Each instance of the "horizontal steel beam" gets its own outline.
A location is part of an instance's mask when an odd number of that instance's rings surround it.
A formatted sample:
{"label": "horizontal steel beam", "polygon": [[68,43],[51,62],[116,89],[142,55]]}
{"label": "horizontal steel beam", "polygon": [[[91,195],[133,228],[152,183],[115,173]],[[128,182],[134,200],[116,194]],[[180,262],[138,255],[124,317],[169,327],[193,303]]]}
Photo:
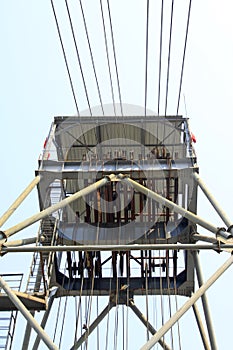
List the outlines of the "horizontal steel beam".
{"label": "horizontal steel beam", "polygon": [[224,244],[218,243],[220,244],[142,244],[120,245],[78,245],[80,246],[73,245],[65,246],[67,245],[61,246],[25,246],[13,247],[11,246],[7,247],[3,246],[1,251],[7,253],[18,252],[46,252],[50,251],[50,252],[85,251],[118,251],[153,250],[215,250],[219,251],[228,249],[233,251],[233,244]]}
{"label": "horizontal steel beam", "polygon": [[[37,242],[38,240],[38,238],[36,237],[31,237],[33,238],[28,238],[17,240],[12,241],[8,241],[4,242],[4,246],[7,247],[11,246],[12,247],[14,246],[15,247],[29,245]],[[42,236],[41,235],[42,239],[41,242],[42,242],[46,239]]]}

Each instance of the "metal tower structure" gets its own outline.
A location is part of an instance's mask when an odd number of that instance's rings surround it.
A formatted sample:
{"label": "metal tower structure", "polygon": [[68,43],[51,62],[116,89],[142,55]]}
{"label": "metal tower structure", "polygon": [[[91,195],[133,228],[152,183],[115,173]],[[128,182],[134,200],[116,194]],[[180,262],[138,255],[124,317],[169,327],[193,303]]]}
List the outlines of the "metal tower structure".
{"label": "metal tower structure", "polygon": [[[196,330],[191,342],[198,341],[192,347],[217,350],[217,345],[206,294],[207,289],[222,275],[233,262],[232,256],[205,282],[202,274],[199,251],[212,250],[216,255],[224,251],[231,253],[233,249],[233,232],[232,223],[210,192],[200,176],[194,147],[195,139],[189,128],[189,119],[180,115],[179,110],[191,7],[191,0],[186,2],[184,47],[181,54],[180,77],[171,80],[171,55],[174,37],[174,1],[168,2],[161,1],[161,8],[149,1],[137,8],[139,16],[131,16],[135,31],[130,36],[126,55],[118,56],[117,48],[121,45],[114,39],[128,35],[128,17],[116,11],[115,19],[112,10],[113,2],[79,2],[79,22],[82,26],[76,28],[73,19],[74,8],[65,1],[64,6],[79,68],[78,89],[74,83],[60,22],[55,3],[50,0],[76,110],[75,115],[55,117],[45,142],[34,179],[9,208],[0,218],[0,244],[2,261],[11,254],[32,252],[32,260],[27,281],[23,283],[23,274],[0,274],[0,349],[11,349],[111,349],[182,349],[182,330],[187,334],[191,328]],[[7,226],[9,218],[36,187],[38,196],[39,212],[11,227]],[[218,227],[197,214],[198,186],[224,223],[225,227]],[[142,110],[123,104],[123,100],[130,100],[122,92],[130,93],[144,85]],[[157,97],[152,94],[154,83],[152,77],[154,57],[149,48],[152,33],[158,33],[157,38]],[[145,31],[145,64],[143,68],[144,76],[132,83],[132,77],[139,76],[142,47],[135,45],[136,51],[131,47],[132,42],[140,41],[142,24]],[[11,237],[35,223],[39,223],[38,233],[31,238],[25,237],[15,240]],[[171,104],[169,99],[174,81],[178,81],[178,99],[173,114],[168,113]],[[154,13],[161,14],[160,21],[150,21]],[[87,107],[87,111],[82,114],[77,100]],[[86,12],[95,17],[91,24],[87,21]],[[100,105],[99,114],[93,106],[97,100]],[[121,31],[119,17],[127,26]],[[147,109],[157,103],[156,113]],[[120,85],[120,76],[130,85]],[[123,42],[121,53],[125,53],[127,44]],[[79,43],[76,33],[79,29],[81,34]],[[109,110],[103,101],[111,102]],[[164,34],[165,22],[170,24]],[[150,14],[151,5],[157,10]],[[131,75],[126,74],[135,65]],[[183,16],[177,15],[179,24]],[[203,309],[199,311],[199,298]],[[97,96],[92,95],[93,85]],[[108,73],[104,72],[105,61]],[[190,317],[187,322],[183,315]]]}
{"label": "metal tower structure", "polygon": [[[2,338],[7,349],[18,309],[27,320],[22,349],[27,349],[30,343],[31,328],[37,332],[32,349],[37,349],[41,340],[51,349],[63,348],[61,340],[57,346],[46,333],[47,322],[51,316],[54,300],[77,298],[76,317],[66,348],[75,349],[88,345],[89,339],[104,319],[109,317],[110,310],[121,305],[133,312],[152,335],[142,347],[143,350],[151,348],[158,342],[163,349],[174,348],[174,334],[170,345],[163,337],[189,308],[193,307],[205,350],[217,348],[205,291],[226,269],[233,261],[233,257],[204,284],[197,251],[201,249],[213,249],[219,251],[233,248],[230,222],[208,191],[199,176],[192,136],[188,126],[188,119],[181,116],[158,117],[149,115],[146,120],[138,116],[116,117],[97,117],[55,117],[46,141],[35,179],[1,218],[2,225],[31,190],[37,185],[40,212],[15,226],[1,232],[2,254],[14,251],[34,251],[30,273],[25,292],[13,292],[3,275],[0,280],[3,291],[0,295],[0,309],[11,316],[0,318],[7,323],[3,328],[8,330]],[[170,304],[172,296],[187,296],[188,300],[182,307],[163,321],[160,329],[156,330],[149,317],[149,299],[154,295],[168,297]],[[196,214],[198,184],[206,195],[227,225],[229,230],[217,228]],[[36,238],[8,242],[9,236],[40,220],[40,228]],[[108,297],[107,303],[93,320],[91,304],[97,303],[98,297]],[[206,335],[196,304],[201,296],[209,339]],[[213,237],[198,235],[197,224],[214,233]],[[46,310],[40,324],[33,317],[40,310]],[[136,296],[147,301],[142,311],[135,300]],[[83,321],[79,313],[86,297],[86,314]],[[194,269],[197,274],[199,289],[194,289]],[[53,325],[53,333],[57,326],[58,319]],[[210,242],[201,245],[196,241]],[[62,321],[65,328],[65,315]],[[163,313],[160,318],[167,318]]]}

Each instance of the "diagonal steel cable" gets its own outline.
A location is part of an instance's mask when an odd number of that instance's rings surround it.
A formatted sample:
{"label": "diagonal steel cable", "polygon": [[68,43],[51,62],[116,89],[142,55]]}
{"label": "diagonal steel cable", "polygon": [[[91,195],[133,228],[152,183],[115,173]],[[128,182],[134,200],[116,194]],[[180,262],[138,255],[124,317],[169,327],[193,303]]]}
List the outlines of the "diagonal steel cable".
{"label": "diagonal steel cable", "polygon": [[169,80],[170,66],[171,48],[172,31],[173,27],[173,16],[174,4],[174,0],[172,0],[171,11],[170,27],[169,44],[168,58],[167,71],[167,76],[166,89],[165,106],[165,117],[167,114],[167,108],[168,94]]}
{"label": "diagonal steel cable", "polygon": [[115,101],[113,85],[111,70],[110,61],[108,46],[106,30],[106,26],[105,23],[103,7],[102,0],[100,0],[100,5],[102,21],[104,34],[105,47],[107,59],[108,67],[109,76],[111,89],[112,99],[114,111],[114,115],[116,116],[116,110]]}
{"label": "diagonal steel cable", "polygon": [[190,0],[189,5],[187,21],[186,31],[184,47],[183,56],[181,71],[180,81],[178,97],[177,110],[176,114],[178,115],[179,111],[180,98],[182,85],[183,78],[183,74],[184,68],[185,59],[187,44],[188,34],[190,19],[191,8],[192,0]]}
{"label": "diagonal steel cable", "polygon": [[107,0],[108,10],[110,25],[111,34],[112,42],[113,51],[115,66],[116,74],[118,89],[119,98],[120,104],[121,114],[123,117],[123,108],[121,94],[120,84],[119,77],[117,61],[116,55],[115,42],[113,32],[112,18],[111,13],[109,0]]}
{"label": "diagonal steel cable", "polygon": [[58,22],[58,21],[54,5],[53,0],[51,0],[51,4],[54,17],[56,25],[59,38],[63,54],[67,71],[67,72],[69,79],[72,92],[72,93],[74,100],[78,116],[80,116],[80,114],[76,97],[72,80],[70,72],[67,58],[63,42],[60,29]]}
{"label": "diagonal steel cable", "polygon": [[144,110],[144,115],[146,118],[147,102],[147,94],[148,76],[148,50],[149,32],[149,0],[147,0],[147,7],[146,24],[146,54],[145,71],[145,93]]}
{"label": "diagonal steel cable", "polygon": [[162,59],[162,55],[163,37],[163,15],[164,1],[162,0],[161,7],[161,14],[160,31],[160,50],[159,67],[159,77],[158,82],[159,80],[158,91],[158,117],[160,114],[160,105],[161,81],[161,75]]}
{"label": "diagonal steel cable", "polygon": [[74,43],[75,47],[76,53],[77,58],[83,83],[86,97],[87,102],[90,114],[92,117],[92,112],[89,99],[86,83],[84,76],[81,60],[79,53],[76,37],[74,31],[74,29],[70,12],[69,6],[67,0],[65,0],[66,7],[69,20],[71,30]]}
{"label": "diagonal steel cable", "polygon": [[86,19],[84,11],[81,0],[79,0],[81,12],[82,14],[83,22],[85,30],[87,41],[89,49],[90,56],[91,58],[92,66],[95,78],[97,88],[98,92],[99,99],[103,115],[104,115],[104,110],[103,105],[102,98],[100,90],[100,88],[97,75],[95,63],[93,54],[90,40],[88,31]]}

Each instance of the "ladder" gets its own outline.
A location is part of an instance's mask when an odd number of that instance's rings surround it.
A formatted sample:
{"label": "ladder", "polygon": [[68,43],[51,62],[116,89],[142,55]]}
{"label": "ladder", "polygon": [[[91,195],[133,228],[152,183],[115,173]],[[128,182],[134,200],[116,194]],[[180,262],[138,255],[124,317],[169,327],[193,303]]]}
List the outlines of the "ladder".
{"label": "ladder", "polygon": [[[32,262],[30,267],[30,271],[26,287],[26,292],[32,295],[45,295],[47,290],[48,284],[49,275],[48,266],[50,266],[51,252],[35,252],[33,255]],[[59,212],[57,212],[41,220],[39,229],[38,236],[43,235],[45,239],[42,245],[50,246],[54,244],[56,229],[56,223],[59,217]],[[60,201],[62,197],[62,188],[60,180],[55,180],[50,186],[50,205],[54,205]]]}
{"label": "ladder", "polygon": [[[50,252],[34,252],[30,268],[30,271],[26,287],[26,291],[28,294],[35,295],[41,294],[45,295],[47,288],[47,269]],[[55,226],[56,218],[49,216],[41,221],[41,224],[39,230],[39,234],[42,234],[45,238],[43,244],[47,245],[51,245],[53,238],[56,224]]]}

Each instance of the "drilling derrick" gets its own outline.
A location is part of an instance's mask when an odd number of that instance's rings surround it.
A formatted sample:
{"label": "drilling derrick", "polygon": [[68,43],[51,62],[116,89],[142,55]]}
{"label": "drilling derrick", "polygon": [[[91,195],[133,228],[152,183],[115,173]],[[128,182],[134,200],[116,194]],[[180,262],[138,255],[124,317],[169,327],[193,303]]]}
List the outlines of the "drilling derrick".
{"label": "drilling derrick", "polygon": [[[188,251],[184,252],[162,249],[158,251],[150,249],[150,245],[157,244],[161,245],[170,243],[177,244],[193,242],[192,235],[195,231],[195,225],[163,202],[164,199],[196,214],[197,188],[192,176],[198,170],[187,119],[180,116],[163,118],[152,116],[145,119],[135,116],[112,118],[114,117],[58,117],[54,118],[36,174],[42,178],[38,186],[40,211],[68,200],[69,204],[64,205],[41,221],[41,235],[44,239],[42,245],[69,246],[69,251],[43,253],[43,264],[47,278],[48,290],[56,287],[53,297],[70,296],[89,296],[110,296],[106,312],[118,303],[127,305],[135,310],[134,296],[156,295],[161,294],[190,296],[194,289],[194,268],[192,254]],[[126,249],[129,244],[145,245],[146,248],[134,252]],[[160,203],[153,198],[154,193],[160,197]],[[71,246],[79,247],[79,251],[72,250]]]}

